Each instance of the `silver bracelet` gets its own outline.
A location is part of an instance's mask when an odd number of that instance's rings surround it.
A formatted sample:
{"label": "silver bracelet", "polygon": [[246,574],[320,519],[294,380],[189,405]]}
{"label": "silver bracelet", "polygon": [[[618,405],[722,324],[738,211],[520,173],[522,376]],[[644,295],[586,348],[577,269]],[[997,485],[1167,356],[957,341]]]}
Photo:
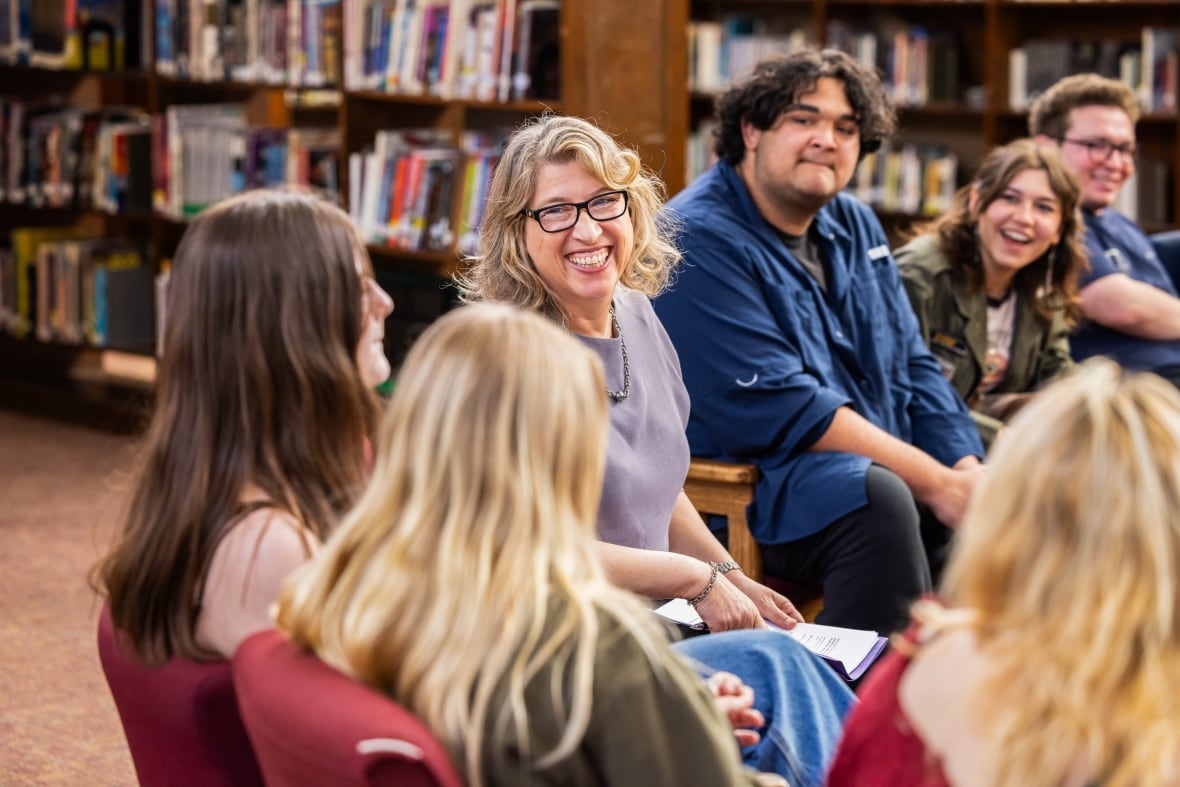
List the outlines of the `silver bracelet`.
{"label": "silver bracelet", "polygon": [[720,573],[720,564],[712,562],[710,562],[711,571],[711,575],[704,589],[696,596],[688,601],[688,604],[695,608],[697,604],[703,602],[713,588]]}

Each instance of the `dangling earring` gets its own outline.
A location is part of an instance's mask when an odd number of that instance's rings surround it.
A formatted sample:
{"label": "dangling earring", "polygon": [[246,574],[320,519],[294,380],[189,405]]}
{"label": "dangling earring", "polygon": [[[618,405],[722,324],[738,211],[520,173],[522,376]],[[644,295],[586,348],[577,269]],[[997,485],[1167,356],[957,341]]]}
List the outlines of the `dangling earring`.
{"label": "dangling earring", "polygon": [[1054,291],[1053,279],[1053,273],[1058,252],[1058,244],[1052,244],[1045,254],[1046,264],[1046,268],[1045,279],[1041,297],[1047,299]]}

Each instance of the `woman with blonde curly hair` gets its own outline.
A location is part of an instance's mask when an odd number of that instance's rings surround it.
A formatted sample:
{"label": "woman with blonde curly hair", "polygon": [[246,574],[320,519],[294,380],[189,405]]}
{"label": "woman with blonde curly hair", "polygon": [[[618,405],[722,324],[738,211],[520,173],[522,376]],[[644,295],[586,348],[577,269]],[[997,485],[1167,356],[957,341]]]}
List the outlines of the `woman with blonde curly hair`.
{"label": "woman with blonde curly hair", "polygon": [[609,576],[621,586],[651,598],[689,598],[711,630],[759,627],[764,619],[788,628],[802,618],[788,599],[748,577],[709,530],[683,491],[690,458],[685,434],[689,405],[676,352],[648,301],[663,290],[680,255],[671,242],[667,217],[657,219],[663,200],[663,185],[642,168],[639,157],[596,126],[582,119],[549,115],[532,120],[512,135],[493,178],[481,227],[479,251],[459,283],[465,301],[505,302],[542,313],[565,328],[600,357],[606,372],[611,431],[602,501],[597,518],[600,552]]}
{"label": "woman with blonde curly hair", "polygon": [[656,619],[639,599],[609,582],[595,553],[594,527],[607,445],[607,403],[601,366],[594,355],[547,320],[505,305],[478,305],[454,311],[428,328],[408,356],[379,434],[380,450],[372,483],[319,556],[293,576],[280,597],[278,626],[328,664],[390,695],[422,719],[444,743],[471,785],[590,784],[736,785],[755,782],[755,773],[744,771],[728,726],[691,670],[672,655]]}
{"label": "woman with blonde curly hair", "polygon": [[1180,784],[1180,609],[1180,393],[1155,375],[1126,373],[1109,360],[1095,359],[1045,390],[1017,416],[1012,430],[999,439],[988,474],[958,531],[940,602],[925,600],[916,605],[906,647],[879,666],[863,688],[861,705],[853,712],[829,779],[830,785],[893,784],[1124,786]]}

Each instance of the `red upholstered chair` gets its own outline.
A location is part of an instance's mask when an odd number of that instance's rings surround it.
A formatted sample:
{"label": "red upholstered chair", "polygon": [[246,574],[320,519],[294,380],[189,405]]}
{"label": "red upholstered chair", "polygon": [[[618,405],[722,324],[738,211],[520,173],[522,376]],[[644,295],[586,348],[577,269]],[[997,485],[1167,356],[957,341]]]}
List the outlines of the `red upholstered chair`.
{"label": "red upholstered chair", "polygon": [[202,663],[176,658],[159,667],[147,667],[137,658],[129,643],[114,629],[108,607],[104,604],[98,623],[98,651],[124,730],[141,787],[175,787],[179,785],[201,785],[205,787],[247,787],[263,785],[262,777],[239,713],[229,661]]}
{"label": "red upholstered chair", "polygon": [[298,647],[276,630],[257,632],[240,645],[232,664],[243,718],[269,787],[300,787],[307,785],[417,787],[462,787],[462,783],[442,745],[416,717],[388,697],[348,677]]}

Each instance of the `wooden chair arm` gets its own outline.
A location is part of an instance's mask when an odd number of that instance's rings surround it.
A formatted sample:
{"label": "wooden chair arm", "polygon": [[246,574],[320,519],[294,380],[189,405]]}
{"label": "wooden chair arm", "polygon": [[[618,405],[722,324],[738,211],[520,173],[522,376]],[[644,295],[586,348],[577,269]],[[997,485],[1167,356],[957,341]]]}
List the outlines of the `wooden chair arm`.
{"label": "wooden chair arm", "polygon": [[757,467],[751,464],[740,464],[702,458],[692,458],[687,479],[695,481],[713,481],[725,483],[755,485],[760,477],[760,473]]}
{"label": "wooden chair arm", "polygon": [[739,564],[746,575],[757,581],[762,581],[761,550],[749,530],[745,509],[753,499],[754,487],[761,475],[755,465],[733,463],[701,458],[692,458],[685,486],[685,492],[699,513],[725,516],[728,522],[728,546],[730,553]]}

